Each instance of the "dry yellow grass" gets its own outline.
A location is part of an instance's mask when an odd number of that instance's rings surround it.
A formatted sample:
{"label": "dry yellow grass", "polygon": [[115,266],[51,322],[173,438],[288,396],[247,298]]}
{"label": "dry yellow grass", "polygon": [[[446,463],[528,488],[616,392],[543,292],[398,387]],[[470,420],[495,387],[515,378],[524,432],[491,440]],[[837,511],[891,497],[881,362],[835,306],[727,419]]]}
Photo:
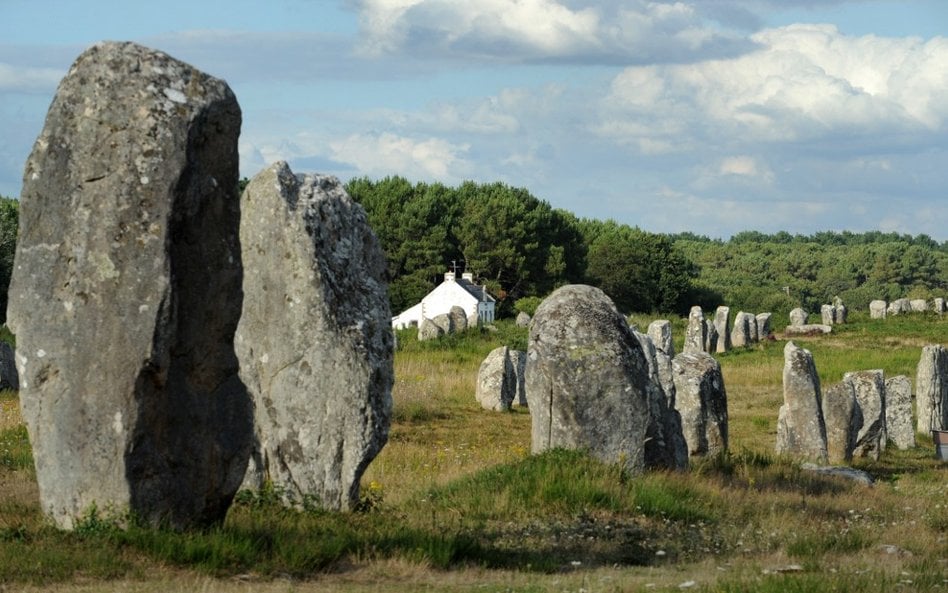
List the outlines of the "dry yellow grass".
{"label": "dry yellow grass", "polygon": [[[799,565],[799,578],[825,579],[831,588],[881,579],[902,591],[947,589],[948,580],[948,466],[934,462],[925,442],[921,450],[888,453],[881,463],[858,462],[881,479],[873,489],[832,480],[810,478],[789,465],[755,465],[753,456],[735,457],[731,468],[697,464],[689,473],[664,475],[651,482],[672,484],[703,497],[716,521],[687,523],[606,513],[585,517],[563,518],[564,523],[590,521],[597,525],[638,521],[656,540],[646,543],[653,554],[659,544],[685,548],[685,537],[698,542],[686,561],[655,561],[649,566],[565,566],[561,572],[549,573],[458,565],[447,571],[405,558],[352,558],[328,571],[297,579],[251,575],[222,578],[160,566],[145,557],[141,574],[109,581],[81,580],[37,587],[15,582],[15,590],[74,592],[109,591],[299,592],[320,591],[360,592],[377,591],[608,591],[675,590],[689,582],[708,591],[732,581],[750,586],[733,590],[771,590],[768,579],[795,578],[796,571],[784,578],[778,572]],[[418,351],[396,355],[395,416],[388,444],[366,472],[362,487],[382,496],[381,512],[411,513],[430,490],[496,465],[524,459],[530,452],[530,416],[524,408],[501,414],[481,409],[473,396],[479,358],[450,352]],[[773,452],[777,413],[782,401],[782,342],[758,346],[757,350],[720,357],[729,399],[731,450],[767,454]],[[36,483],[19,472],[0,472],[0,492],[4,503],[36,508]],[[3,399],[0,430],[21,423],[15,400]],[[849,342],[837,338],[811,342],[824,352],[846,348]],[[913,356],[916,339],[907,336],[891,347]],[[835,366],[847,364],[844,354],[839,361],[826,361]],[[800,585],[798,591],[823,590]]]}

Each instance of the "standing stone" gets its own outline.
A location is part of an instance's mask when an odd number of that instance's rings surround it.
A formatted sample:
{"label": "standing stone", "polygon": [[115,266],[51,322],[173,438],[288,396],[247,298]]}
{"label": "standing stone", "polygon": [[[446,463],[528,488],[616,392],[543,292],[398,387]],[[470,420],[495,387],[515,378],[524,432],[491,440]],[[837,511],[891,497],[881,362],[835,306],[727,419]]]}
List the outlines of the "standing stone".
{"label": "standing stone", "polygon": [[734,348],[745,347],[752,345],[751,332],[750,324],[753,323],[756,329],[756,320],[753,315],[740,311],[735,316],[734,328],[732,334],[732,343]]}
{"label": "standing stone", "polygon": [[644,469],[645,436],[649,420],[648,367],[640,345],[625,320],[608,297],[599,289],[584,285],[567,285],[558,289],[543,301],[536,311],[530,328],[526,372],[526,389],[532,424],[532,449],[535,454],[556,447],[587,450],[595,457],[606,462],[619,464],[627,470],[637,472]]}
{"label": "standing stone", "polygon": [[237,328],[236,350],[241,364],[241,375],[255,402],[255,446],[244,486],[261,489],[268,480],[288,504],[297,505],[307,501],[330,510],[352,509],[359,501],[359,483],[364,470],[386,443],[391,415],[393,374],[393,339],[387,293],[385,257],[360,205],[350,198],[337,178],[318,175],[295,175],[284,161],[276,163],[253,178],[242,196],[241,242],[245,272],[243,313]]}
{"label": "standing stone", "polygon": [[690,457],[716,454],[728,450],[728,417],[726,392],[719,363],[708,353],[682,353],[672,360],[675,389],[675,406],[681,415],[682,429]]}
{"label": "standing stone", "polygon": [[69,529],[92,507],[117,513],[129,511],[146,522],[180,528],[208,525],[222,520],[244,475],[252,436],[252,406],[239,374],[232,338],[241,312],[241,259],[239,239],[238,159],[237,142],[242,114],[228,85],[160,52],[129,43],[99,43],[81,54],[60,84],[26,166],[20,201],[19,232],[7,319],[18,340],[17,358],[22,412],[30,433],[42,509],[61,528]]}
{"label": "standing stone", "polygon": [[475,396],[477,400],[484,409],[498,411],[504,411],[509,410],[516,396],[517,379],[509,353],[509,349],[504,345],[491,351],[480,365],[477,380]]}
{"label": "standing stone", "polygon": [[897,315],[911,312],[912,310],[910,300],[902,298],[891,302],[888,306],[886,311],[888,315]]}
{"label": "standing stone", "polygon": [[668,320],[658,320],[651,322],[647,329],[647,333],[656,348],[667,355],[673,357],[675,353],[672,332],[671,322]]}
{"label": "standing stone", "polygon": [[923,347],[917,368],[916,381],[917,432],[927,434],[933,430],[948,430],[948,351],[943,346],[936,344]]}
{"label": "standing stone", "polygon": [[834,315],[836,324],[846,324],[848,320],[848,310],[846,306],[840,302],[839,304],[834,305]]}
{"label": "standing stone", "polygon": [[822,408],[820,385],[812,355],[808,350],[798,347],[792,342],[788,342],[784,350],[785,363],[783,371],[783,385],[784,403],[779,410],[777,430],[776,453],[822,462],[827,460],[827,440]]}
{"label": "standing stone", "polygon": [[456,331],[455,321],[456,317],[449,312],[437,315],[431,319],[431,322],[441,330],[441,335],[450,334]]}
{"label": "standing stone", "polygon": [[531,320],[531,316],[521,310],[516,317],[515,322],[518,327],[528,327]]}
{"label": "standing stone", "polygon": [[941,315],[946,311],[945,299],[940,297],[935,297],[932,302],[932,309],[936,314]]}
{"label": "standing stone", "polygon": [[830,387],[823,392],[822,403],[822,409],[825,425],[828,460],[830,464],[847,463],[852,461],[857,433],[862,423],[861,413],[856,402],[855,392],[851,383],[843,381]]}
{"label": "standing stone", "polygon": [[15,356],[13,348],[5,342],[0,342],[0,389],[7,390],[19,390],[19,381],[16,366]]}
{"label": "standing stone", "polygon": [[835,314],[835,306],[825,304],[821,306],[821,316],[822,324],[827,325],[833,325],[836,323]]}
{"label": "standing stone", "polygon": [[527,358],[526,352],[517,350],[509,350],[508,354],[515,377],[515,392],[514,401],[520,406],[527,407],[528,404],[526,396],[525,385],[525,374]]}
{"label": "standing stone", "polygon": [[673,358],[661,351],[656,349],[656,362],[658,377],[659,381],[669,403],[669,408],[675,410],[676,392],[674,381],[674,377],[672,360]]}
{"label": "standing stone", "polygon": [[704,319],[705,331],[705,337],[704,352],[711,354],[715,353],[717,349],[717,345],[719,341],[720,337],[711,319]]}
{"label": "standing stone", "polygon": [[440,325],[435,323],[432,319],[424,318],[419,326],[417,337],[418,341],[423,341],[436,339],[445,334],[445,332]]}
{"label": "standing stone", "polygon": [[729,352],[733,345],[730,326],[730,311],[729,307],[723,306],[718,306],[715,312],[714,319],[714,326],[718,335],[716,353],[722,353]]}
{"label": "standing stone", "polygon": [[750,339],[751,344],[756,343],[760,340],[759,330],[757,323],[757,319],[755,315],[751,313],[746,313]]}
{"label": "standing stone", "polygon": [[909,304],[912,312],[926,312],[928,309],[928,303],[926,299],[912,299]]}
{"label": "standing stone", "polygon": [[862,424],[858,431],[853,453],[854,457],[867,457],[877,461],[881,453],[885,448],[887,438],[886,427],[885,381],[883,370],[869,370],[845,373],[843,380],[852,384],[855,392],[857,404],[860,410],[862,418]]}
{"label": "standing stone", "polygon": [[685,469],[688,464],[687,447],[682,432],[680,415],[674,407],[674,393],[667,397],[660,378],[657,356],[658,352],[649,336],[638,332],[634,332],[648,364],[648,379],[649,421],[646,433],[645,450],[645,461],[646,467],[654,468]]}
{"label": "standing stone", "polygon": [[768,339],[772,333],[772,329],[771,322],[772,314],[768,312],[763,313],[756,314],[756,319],[758,331],[758,340],[761,341]]}
{"label": "standing stone", "polygon": [[705,351],[707,334],[703,312],[700,306],[694,306],[690,309],[688,324],[686,330],[683,352],[688,353],[696,353]]}
{"label": "standing stone", "polygon": [[463,307],[455,305],[450,310],[448,314],[451,319],[451,327],[453,332],[462,332],[467,330],[468,326],[468,317]]}
{"label": "standing stone", "polygon": [[882,300],[874,300],[869,303],[870,315],[870,319],[886,319],[887,305],[886,301]]}
{"label": "standing stone", "polygon": [[915,426],[912,415],[912,389],[911,380],[906,375],[897,375],[885,380],[886,428],[888,439],[893,442],[898,449],[903,450],[915,447]]}
{"label": "standing stone", "polygon": [[802,326],[807,324],[808,314],[804,309],[800,308],[796,308],[791,311],[789,315],[790,321],[790,326]]}

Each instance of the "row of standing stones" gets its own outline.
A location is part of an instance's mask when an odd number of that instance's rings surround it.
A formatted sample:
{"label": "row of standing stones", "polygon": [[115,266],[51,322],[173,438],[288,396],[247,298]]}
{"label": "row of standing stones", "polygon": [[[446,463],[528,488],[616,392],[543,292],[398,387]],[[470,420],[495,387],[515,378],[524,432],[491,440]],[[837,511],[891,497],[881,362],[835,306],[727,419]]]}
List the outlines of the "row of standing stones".
{"label": "row of standing stones", "polygon": [[[311,502],[330,509],[350,509],[357,501],[360,476],[387,441],[391,412],[393,338],[384,280],[385,260],[363,210],[347,196],[335,178],[294,174],[281,162],[256,175],[240,198],[236,195],[240,109],[228,85],[162,53],[129,43],[102,43],[82,53],[63,80],[26,166],[21,202],[21,223],[7,317],[20,345],[16,354],[23,414],[30,432],[42,507],[58,526],[69,529],[90,508],[129,514],[153,524],[184,528],[220,522],[240,485],[258,488],[269,482],[289,505]],[[514,397],[531,408],[533,451],[557,447],[582,448],[636,472],[648,467],[686,467],[689,457],[727,450],[727,400],[719,364],[706,352],[728,347],[728,324],[717,344],[707,337],[715,323],[692,324],[684,353],[674,356],[668,325],[650,328],[650,337],[632,330],[601,290],[576,285],[563,287],[543,302],[531,324],[527,354],[502,353],[502,368],[517,386]],[[741,314],[737,342],[757,339],[769,319]]]}
{"label": "row of standing stones", "polygon": [[944,298],[938,297],[931,300],[921,299],[897,299],[889,303],[883,300],[872,300],[869,305],[870,318],[875,319],[884,319],[888,316],[910,313],[916,313],[933,312],[938,315],[941,315],[948,311],[948,307]]}
{"label": "row of standing stones", "polygon": [[948,430],[948,351],[941,345],[923,346],[916,372],[914,422],[912,384],[909,376],[899,375],[886,378],[883,370],[877,369],[845,373],[843,381],[822,390],[812,355],[809,351],[788,342],[785,348],[785,364],[783,374],[784,404],[779,410],[776,451],[819,462],[846,463],[857,457],[866,457],[877,460],[889,441],[901,450],[916,446],[915,433]]}
{"label": "row of standing stones", "polygon": [[[692,308],[683,352],[675,357],[669,321],[653,321],[645,335],[628,326],[607,296],[595,288],[577,285],[560,288],[542,303],[531,322],[527,353],[501,348],[492,351],[480,366],[476,392],[478,400],[485,409],[506,410],[515,402],[528,405],[532,416],[532,447],[535,452],[554,447],[586,449],[607,462],[624,464],[628,469],[687,467],[689,458],[727,450],[728,418],[726,391],[718,362],[709,353],[728,341],[728,307],[718,307],[713,325],[705,322],[700,306]],[[948,352],[940,344],[923,347],[916,378],[917,422],[913,422],[912,380],[903,375],[886,378],[883,370],[847,372],[842,382],[822,391],[811,353],[789,341],[784,348],[783,404],[778,413],[776,453],[819,463],[850,463],[855,456],[877,459],[889,441],[902,450],[916,446],[915,433],[948,429]],[[845,322],[845,308],[836,302],[833,315],[833,324]],[[770,337],[769,315],[756,316],[765,337]],[[724,339],[708,340],[709,327],[722,327]],[[736,327],[747,326],[755,316],[738,313]]]}
{"label": "row of standing stones", "polygon": [[631,327],[602,290],[587,285],[570,285],[559,288],[542,302],[529,324],[528,351],[523,353],[501,346],[487,355],[479,370],[475,395],[484,409],[507,410],[515,402],[529,407],[532,425],[531,438],[533,453],[553,448],[583,449],[602,460],[635,472],[648,468],[685,469],[690,459],[728,450],[727,396],[719,363],[703,349],[674,354],[670,321],[660,320],[649,325],[646,335]]}
{"label": "row of standing stones", "polygon": [[222,520],[238,489],[271,483],[290,505],[308,502],[330,509],[349,509],[358,502],[359,477],[387,440],[392,404],[393,352],[384,256],[362,210],[332,177],[294,175],[285,163],[277,163],[256,176],[238,197],[238,139],[242,113],[228,85],[160,52],[129,43],[101,43],[81,54],[60,84],[25,169],[8,321],[18,340],[16,355],[22,410],[32,444],[42,509],[59,527],[69,529],[92,508],[178,529],[211,524]]}

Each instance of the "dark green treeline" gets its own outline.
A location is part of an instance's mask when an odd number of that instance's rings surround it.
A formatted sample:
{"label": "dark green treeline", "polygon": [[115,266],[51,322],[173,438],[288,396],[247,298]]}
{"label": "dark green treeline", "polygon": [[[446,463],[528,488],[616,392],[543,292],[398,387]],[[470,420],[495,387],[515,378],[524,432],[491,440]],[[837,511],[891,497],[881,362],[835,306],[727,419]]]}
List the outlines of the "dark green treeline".
{"label": "dark green treeline", "polygon": [[[392,310],[395,314],[413,305],[440,282],[444,272],[454,268],[471,272],[499,298],[501,314],[512,314],[517,298],[543,296],[566,283],[590,283],[603,289],[623,312],[656,312],[686,314],[693,304],[709,310],[722,303],[745,311],[782,313],[800,305],[812,312],[839,295],[852,310],[865,310],[872,299],[948,297],[948,242],[939,243],[927,236],[876,232],[820,232],[809,236],[778,233],[741,232],[727,241],[685,233],[674,235],[652,233],[610,220],[581,219],[567,211],[553,208],[524,189],[498,183],[482,184],[467,182],[457,187],[410,182],[398,176],[375,181],[360,177],[349,182],[346,189],[363,206],[387,256]],[[0,313],[5,318],[8,287],[12,271],[18,220],[18,200],[0,196]]]}

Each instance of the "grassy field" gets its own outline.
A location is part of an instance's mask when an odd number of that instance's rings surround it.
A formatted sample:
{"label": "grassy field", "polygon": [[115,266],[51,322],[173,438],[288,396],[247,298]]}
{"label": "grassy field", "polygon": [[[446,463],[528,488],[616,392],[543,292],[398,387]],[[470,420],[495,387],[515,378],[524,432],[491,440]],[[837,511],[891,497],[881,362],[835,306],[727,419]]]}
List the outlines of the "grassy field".
{"label": "grassy field", "polygon": [[[471,591],[575,592],[628,591],[948,591],[948,465],[935,460],[931,439],[921,435],[919,448],[907,451],[888,450],[879,462],[860,460],[854,464],[878,478],[873,488],[804,473],[793,463],[772,455],[781,390],[783,340],[720,356],[729,399],[731,453],[695,464],[689,472],[629,476],[577,453],[558,451],[530,456],[530,415],[522,408],[501,414],[480,409],[472,396],[479,362],[500,343],[525,348],[526,331],[501,322],[498,332],[471,333],[422,344],[403,333],[396,358],[395,415],[389,442],[363,478],[363,511],[347,514],[282,510],[273,493],[240,494],[224,525],[204,532],[176,533],[136,526],[121,531],[105,513],[89,513],[74,533],[57,532],[41,518],[28,441],[14,393],[0,393],[0,591]],[[872,321],[859,316],[830,336],[795,340],[812,351],[824,386],[840,380],[844,372],[874,368],[913,377],[922,345],[948,342],[948,319],[922,315]],[[680,347],[683,321],[674,320]],[[651,319],[644,316],[634,320],[643,329]]]}

